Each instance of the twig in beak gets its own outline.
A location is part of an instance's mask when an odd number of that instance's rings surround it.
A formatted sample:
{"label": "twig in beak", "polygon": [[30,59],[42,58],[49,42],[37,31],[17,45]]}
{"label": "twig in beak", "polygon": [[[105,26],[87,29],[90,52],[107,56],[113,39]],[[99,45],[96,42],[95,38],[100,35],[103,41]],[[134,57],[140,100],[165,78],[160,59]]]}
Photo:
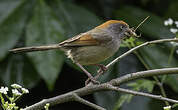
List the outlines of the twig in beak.
{"label": "twig in beak", "polygon": [[134,33],[146,20],[151,16],[148,16],[134,29]]}

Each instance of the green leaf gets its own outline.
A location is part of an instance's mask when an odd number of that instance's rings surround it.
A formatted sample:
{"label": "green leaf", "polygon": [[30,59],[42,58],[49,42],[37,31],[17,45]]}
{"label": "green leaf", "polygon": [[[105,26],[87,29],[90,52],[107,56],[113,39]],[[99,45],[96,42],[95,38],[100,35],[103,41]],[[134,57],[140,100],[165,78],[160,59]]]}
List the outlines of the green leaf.
{"label": "green leaf", "polygon": [[14,83],[16,83],[24,86],[25,87],[30,88],[34,86],[39,80],[40,79],[39,76],[35,70],[35,69],[32,65],[28,58],[24,55],[16,54],[12,54],[14,55],[9,55],[9,57],[8,57],[0,63],[1,67],[0,65],[0,75],[4,77],[0,77],[4,84],[8,85],[9,86]]}
{"label": "green leaf", "polygon": [[121,45],[121,47],[135,47],[135,41],[136,39],[132,37],[129,38],[124,40],[123,41]]}
{"label": "green leaf", "polygon": [[121,107],[125,102],[129,103],[133,97],[133,95],[129,94],[124,94],[126,95],[122,95],[116,103],[114,107],[114,110],[118,110],[120,107],[121,109]]}
{"label": "green leaf", "polygon": [[178,75],[174,74],[176,75],[168,75],[165,81],[165,83],[166,83],[171,86],[171,87],[174,91],[178,92],[178,87],[177,89],[178,81]]}
{"label": "green leaf", "polygon": [[151,16],[150,17],[146,22],[145,20],[144,24],[139,27],[138,30],[140,30],[143,35],[145,35],[150,38],[152,39],[156,39],[167,38],[175,37],[175,35],[174,34],[170,32],[168,28],[164,26],[164,20],[159,17],[156,15],[147,11],[145,11],[141,9],[131,6],[123,6],[122,8],[116,11],[115,15],[117,19],[123,20],[125,21],[131,26],[137,27],[137,25],[143,21],[143,19],[147,17],[147,16]]}
{"label": "green leaf", "polygon": [[[141,80],[137,80],[134,82],[129,83],[126,85],[132,88],[132,90],[136,91],[145,90],[147,90],[148,92],[152,92],[155,82],[153,81],[148,80],[144,79],[139,79]],[[121,95],[121,96],[118,101],[117,101],[115,105],[114,110],[119,110],[117,109],[121,108],[122,105],[127,102],[128,103],[132,100],[133,96],[134,95],[128,94],[124,94],[126,95]]]}
{"label": "green leaf", "polygon": [[144,47],[140,49],[139,48],[140,53],[142,56],[144,60],[148,65],[150,68],[151,69],[161,68],[168,67],[174,67],[178,66],[178,63],[175,57],[173,57],[171,62],[169,64],[168,61],[170,52],[165,46],[157,45],[149,45],[151,46]]}
{"label": "green leaf", "polygon": [[19,6],[22,1],[18,0],[1,0],[0,3],[0,22],[4,22],[2,21],[8,17],[8,15],[10,15],[13,11],[13,10]]}
{"label": "green leaf", "polygon": [[[21,0],[21,2],[15,5],[13,9],[9,10],[8,9],[9,8],[5,7],[4,8],[7,9],[7,13],[9,15],[4,15],[1,11],[1,14],[3,14],[3,17],[0,18],[0,36],[0,61],[5,57],[8,52],[8,50],[15,46],[15,45],[20,37],[23,31],[23,29],[25,25],[27,18],[30,13],[31,9],[33,5],[33,0],[30,1],[26,0]],[[3,7],[2,6],[1,10],[3,9]],[[12,12],[9,12],[10,11]]]}
{"label": "green leaf", "polygon": [[178,104],[174,104],[173,103],[172,108],[177,108],[178,106]]}
{"label": "green leaf", "polygon": [[115,103],[117,100],[119,96],[120,95],[116,92],[110,91],[106,91],[108,92],[103,92],[95,93],[94,96],[95,100],[97,104],[98,105],[103,107],[107,109],[108,110],[113,110],[113,108],[115,104]]}
{"label": "green leaf", "polygon": [[[59,19],[63,21],[65,30],[66,30],[66,35],[69,37],[73,37],[73,36],[82,32],[88,31],[89,30],[93,28],[101,23],[101,20],[95,15],[82,7],[80,7],[74,4],[70,3],[68,3],[61,1],[60,2],[56,0],[56,3],[53,3],[52,1],[52,7],[53,7],[55,12]],[[81,17],[82,14],[82,19]]]}
{"label": "green leaf", "polygon": [[[61,42],[64,38],[63,37],[64,30],[62,28],[61,22],[59,21],[51,10],[45,3],[43,0],[38,0],[36,4],[32,18],[29,23],[27,27],[27,32],[26,45],[29,46],[42,45],[46,45],[53,44]],[[52,89],[57,78],[61,70],[63,63],[64,58],[62,52],[58,50],[50,50],[52,51],[38,52],[28,53],[28,57],[29,56],[38,72],[45,81],[47,83],[48,87],[50,90]]]}
{"label": "green leaf", "polygon": [[153,81],[148,80],[144,79],[139,79],[141,80],[136,80],[135,82],[129,83],[126,85],[133,88],[131,89],[138,91],[142,90],[146,90],[151,93],[155,84],[155,82]]}
{"label": "green leaf", "polygon": [[151,102],[150,99],[151,98],[139,96],[133,96],[131,101],[128,103],[129,102],[124,103],[121,107],[122,110],[162,110],[160,109],[149,109],[149,107],[153,105],[150,105],[150,102]]}

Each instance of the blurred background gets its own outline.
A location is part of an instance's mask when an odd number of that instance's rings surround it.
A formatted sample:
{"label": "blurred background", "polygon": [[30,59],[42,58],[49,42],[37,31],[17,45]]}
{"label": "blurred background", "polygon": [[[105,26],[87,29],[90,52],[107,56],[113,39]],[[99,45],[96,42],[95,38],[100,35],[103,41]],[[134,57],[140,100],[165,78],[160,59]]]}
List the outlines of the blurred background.
{"label": "blurred background", "polygon": [[[126,22],[132,27],[136,27],[142,20],[148,16],[151,17],[137,30],[137,34],[141,34],[141,38],[135,40],[131,39],[130,41],[132,45],[128,44],[128,45],[123,44],[117,54],[102,64],[107,64],[113,59],[135,46],[146,41],[167,38],[171,38],[175,37],[175,34],[171,33],[169,29],[175,26],[165,26],[164,21],[171,17],[174,21],[178,20],[178,0],[99,0],[0,0],[0,86],[9,86],[14,83],[22,85],[30,90],[30,93],[19,99],[17,103],[21,108],[35,103],[43,99],[52,97],[80,88],[84,86],[84,83],[87,78],[85,74],[73,64],[70,60],[65,57],[64,53],[57,50],[53,50],[42,52],[37,52],[17,54],[9,53],[7,50],[18,47],[42,45],[53,44],[58,43],[79,33],[87,31],[108,20],[113,19],[122,20]],[[150,69],[169,67],[178,67],[178,48],[170,43],[160,44],[147,46],[123,58],[113,66],[99,79],[101,82],[105,82],[117,77],[133,72]],[[86,96],[84,98],[105,108],[108,110],[160,110],[165,106],[166,106],[164,102],[143,97],[128,95],[116,92],[101,92]],[[121,86],[122,87],[132,89],[138,91],[143,91],[155,94],[161,94],[160,89],[155,83],[155,79],[151,77],[146,79],[140,79]],[[164,83],[164,88],[168,98],[178,99],[178,75],[170,75],[158,77],[159,80]],[[77,102],[71,102],[50,107],[50,110],[67,110],[71,109],[84,110],[90,110],[91,108]],[[85,67],[91,72],[95,74],[98,68],[91,66]]]}

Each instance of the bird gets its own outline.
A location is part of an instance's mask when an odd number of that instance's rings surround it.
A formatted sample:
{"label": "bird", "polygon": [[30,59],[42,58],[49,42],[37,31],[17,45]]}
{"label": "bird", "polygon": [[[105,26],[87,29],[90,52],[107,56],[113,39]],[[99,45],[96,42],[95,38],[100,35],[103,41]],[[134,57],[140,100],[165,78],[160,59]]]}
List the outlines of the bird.
{"label": "bird", "polygon": [[28,47],[16,48],[9,51],[12,52],[16,53],[21,52],[26,52],[39,51],[43,51],[53,49],[59,49],[65,52],[66,56],[72,60],[78,67],[82,69],[84,73],[88,76],[89,80],[94,83],[100,83],[82,66],[89,65],[94,65],[99,66],[104,72],[107,68],[103,65],[99,64],[115,54],[118,50],[123,39],[133,36],[137,36],[134,29],[129,27],[129,25],[125,22],[121,20],[108,20],[102,24],[88,31],[77,35],[61,42],[57,44],[53,44],[44,46],[34,46]]}

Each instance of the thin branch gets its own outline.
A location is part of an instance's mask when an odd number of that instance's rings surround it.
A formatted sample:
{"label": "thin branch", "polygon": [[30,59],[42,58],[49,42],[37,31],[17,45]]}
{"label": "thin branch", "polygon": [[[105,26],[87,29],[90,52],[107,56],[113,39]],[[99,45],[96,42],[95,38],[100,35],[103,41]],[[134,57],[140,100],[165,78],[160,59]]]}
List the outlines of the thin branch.
{"label": "thin branch", "polygon": [[111,85],[109,86],[107,86],[109,90],[111,90],[121,92],[130,94],[135,95],[149,97],[155,99],[169,102],[174,103],[178,103],[178,100],[171,99],[163,97],[160,95],[154,95],[147,93],[135,91],[121,88],[115,87]]}
{"label": "thin branch", "polygon": [[[51,98],[43,100],[39,102],[24,109],[25,110],[39,110],[43,109],[46,103],[48,103],[52,106],[58,104],[64,103],[67,102],[72,101],[74,100],[73,95],[74,94],[78,95],[80,97],[86,95],[91,94],[98,91],[108,91],[109,89],[108,85],[117,86],[132,80],[137,80],[135,79],[142,78],[152,76],[161,75],[170,74],[174,74],[178,73],[178,68],[165,68],[163,69],[159,69],[144,71],[128,74],[123,76],[119,78],[114,79],[109,82],[98,85],[89,85],[85,87],[69,92],[65,94],[61,95]],[[158,98],[156,99],[167,101],[170,101],[172,104],[172,99],[168,100],[170,98],[159,98],[160,97],[153,95]],[[176,100],[174,103],[178,103]],[[120,91],[124,89],[119,89]],[[152,98],[154,97],[149,97]],[[124,92],[123,90],[122,92]],[[128,93],[127,91],[126,93]]]}
{"label": "thin branch", "polygon": [[99,106],[84,99],[80,97],[76,94],[74,92],[73,97],[74,95],[74,100],[78,102],[82,103],[91,107],[97,110],[106,110],[106,109]]}
{"label": "thin branch", "polygon": [[159,75],[172,74],[178,74],[178,68],[166,68],[162,69],[156,69],[144,71],[142,71],[134,73],[127,74],[121,77],[111,80],[110,83],[112,85],[119,85],[123,83],[125,83],[129,81],[141,78],[153,76]]}
{"label": "thin branch", "polygon": [[107,67],[107,68],[119,61],[120,59],[126,56],[136,50],[144,46],[151,44],[161,43],[165,42],[178,41],[178,38],[173,38],[175,39],[171,38],[173,39],[165,39],[150,41],[146,42],[142,44],[131,49],[125,53],[115,59],[105,66]]}
{"label": "thin branch", "polygon": [[[157,85],[159,86],[161,93],[163,97],[167,97],[166,93],[163,86],[163,83],[159,81],[158,77],[154,76],[153,75],[154,80],[155,80]],[[166,106],[170,106],[169,102],[165,101]]]}

